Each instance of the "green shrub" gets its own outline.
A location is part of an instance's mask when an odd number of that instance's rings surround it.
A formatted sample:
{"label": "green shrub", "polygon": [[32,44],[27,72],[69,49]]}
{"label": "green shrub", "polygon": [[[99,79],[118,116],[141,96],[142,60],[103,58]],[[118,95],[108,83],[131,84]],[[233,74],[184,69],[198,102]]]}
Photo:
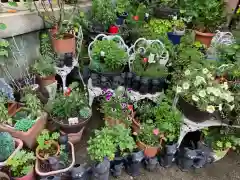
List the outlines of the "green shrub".
{"label": "green shrub", "polygon": [[15,149],[15,142],[11,135],[7,132],[0,132],[0,162],[2,162],[6,160],[11,155]]}
{"label": "green shrub", "polygon": [[16,128],[14,129],[21,131],[26,132],[34,125],[36,121],[35,120],[27,119],[21,119],[16,122],[14,127]]}

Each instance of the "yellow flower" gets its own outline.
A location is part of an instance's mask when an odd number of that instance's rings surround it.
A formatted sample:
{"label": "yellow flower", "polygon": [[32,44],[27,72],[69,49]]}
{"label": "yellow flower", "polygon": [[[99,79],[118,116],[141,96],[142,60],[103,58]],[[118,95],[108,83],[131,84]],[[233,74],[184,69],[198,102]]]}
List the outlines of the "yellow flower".
{"label": "yellow flower", "polygon": [[206,111],[210,113],[216,112],[215,111],[215,107],[211,105],[209,105],[208,107],[207,105]]}

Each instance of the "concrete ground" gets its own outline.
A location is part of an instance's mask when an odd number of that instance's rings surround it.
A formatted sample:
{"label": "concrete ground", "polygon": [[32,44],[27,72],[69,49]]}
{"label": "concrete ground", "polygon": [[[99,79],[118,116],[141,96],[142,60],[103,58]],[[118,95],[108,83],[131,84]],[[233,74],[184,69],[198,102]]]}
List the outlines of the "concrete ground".
{"label": "concrete ground", "polygon": [[[154,172],[149,172],[143,169],[141,171],[141,176],[133,178],[125,173],[118,179],[121,180],[129,180],[133,179],[144,180],[240,180],[240,156],[235,153],[229,153],[226,157],[219,161],[204,168],[193,171],[187,172],[183,172],[175,166],[167,169],[160,167]],[[93,134],[94,129],[96,129],[103,125],[103,121],[100,117],[100,115],[96,107],[92,110],[94,115],[88,124],[85,129],[84,135],[80,143],[76,145],[76,159],[77,163],[83,164],[84,163],[89,162],[89,158],[87,155],[86,146],[87,148],[87,141],[89,138],[89,136]],[[111,179],[116,179],[112,177]]]}

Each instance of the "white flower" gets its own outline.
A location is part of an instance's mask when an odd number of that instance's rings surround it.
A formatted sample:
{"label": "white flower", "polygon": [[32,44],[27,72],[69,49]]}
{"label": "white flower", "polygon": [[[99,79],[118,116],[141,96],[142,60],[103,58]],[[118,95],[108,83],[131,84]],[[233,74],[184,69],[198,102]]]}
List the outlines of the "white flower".
{"label": "white flower", "polygon": [[207,87],[206,92],[207,90],[207,94],[209,94],[213,93],[213,87]]}
{"label": "white flower", "polygon": [[210,80],[212,77],[213,77],[211,73],[208,73],[207,76]]}
{"label": "white flower", "polygon": [[227,99],[226,99],[228,103],[233,102],[234,101],[234,97],[230,95],[229,95]]}
{"label": "white flower", "polygon": [[188,82],[184,82],[183,85],[183,89],[185,90],[189,89],[190,86]]}
{"label": "white flower", "polygon": [[195,102],[199,101],[199,99],[196,95],[192,95],[192,100],[197,101]]}
{"label": "white flower", "polygon": [[215,111],[215,107],[211,105],[207,106],[207,107],[206,111],[210,113],[213,113]]}
{"label": "white flower", "polygon": [[198,94],[200,97],[205,97],[206,95],[206,94],[205,90],[200,90]]}
{"label": "white flower", "polygon": [[215,97],[214,96],[210,96],[210,101],[214,102],[215,101]]}
{"label": "white flower", "polygon": [[228,90],[228,83],[226,82],[224,82],[222,86],[223,89]]}
{"label": "white flower", "polygon": [[232,111],[234,109],[235,105],[230,105],[230,110]]}
{"label": "white flower", "polygon": [[202,70],[203,74],[206,74],[210,71],[206,68],[205,68]]}
{"label": "white flower", "polygon": [[100,51],[100,56],[105,56],[105,52],[104,51]]}
{"label": "white flower", "polygon": [[190,75],[191,71],[190,73],[190,70],[187,69],[184,73],[186,77],[187,76]]}
{"label": "white flower", "polygon": [[182,92],[182,88],[178,86],[177,85],[176,92],[177,94]]}
{"label": "white flower", "polygon": [[176,16],[172,16],[173,20],[177,20],[178,17]]}
{"label": "white flower", "polygon": [[221,110],[222,112],[222,104],[219,104],[219,108],[218,106],[220,112]]}
{"label": "white flower", "polygon": [[194,85],[197,86],[203,83],[207,83],[206,82],[204,78],[200,76],[196,76],[196,81],[195,79]]}
{"label": "white flower", "polygon": [[214,89],[213,87],[212,92],[214,95],[215,96],[217,97],[221,95],[221,91],[219,89],[215,88]]}

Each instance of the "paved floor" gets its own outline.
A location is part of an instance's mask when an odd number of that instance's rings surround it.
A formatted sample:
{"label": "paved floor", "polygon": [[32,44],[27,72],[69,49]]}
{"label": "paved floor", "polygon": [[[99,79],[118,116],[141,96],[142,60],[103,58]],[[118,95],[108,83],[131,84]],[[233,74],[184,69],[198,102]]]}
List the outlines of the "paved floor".
{"label": "paved floor", "polygon": [[[235,153],[228,153],[230,154],[223,159],[202,169],[198,169],[194,171],[188,172],[183,172],[176,167],[168,168],[170,169],[165,169],[161,167],[154,172],[148,172],[143,169],[142,168],[141,175],[135,179],[144,180],[240,180],[240,156]],[[86,141],[87,141],[90,135],[92,135],[94,129],[98,128],[103,124],[103,120],[100,118],[99,114],[94,107],[94,115],[91,120],[87,126],[85,130],[84,135],[80,143],[76,147],[76,159],[77,163],[84,163],[89,161],[86,149],[87,145]],[[129,180],[134,179],[125,173],[118,179],[123,180]]]}

